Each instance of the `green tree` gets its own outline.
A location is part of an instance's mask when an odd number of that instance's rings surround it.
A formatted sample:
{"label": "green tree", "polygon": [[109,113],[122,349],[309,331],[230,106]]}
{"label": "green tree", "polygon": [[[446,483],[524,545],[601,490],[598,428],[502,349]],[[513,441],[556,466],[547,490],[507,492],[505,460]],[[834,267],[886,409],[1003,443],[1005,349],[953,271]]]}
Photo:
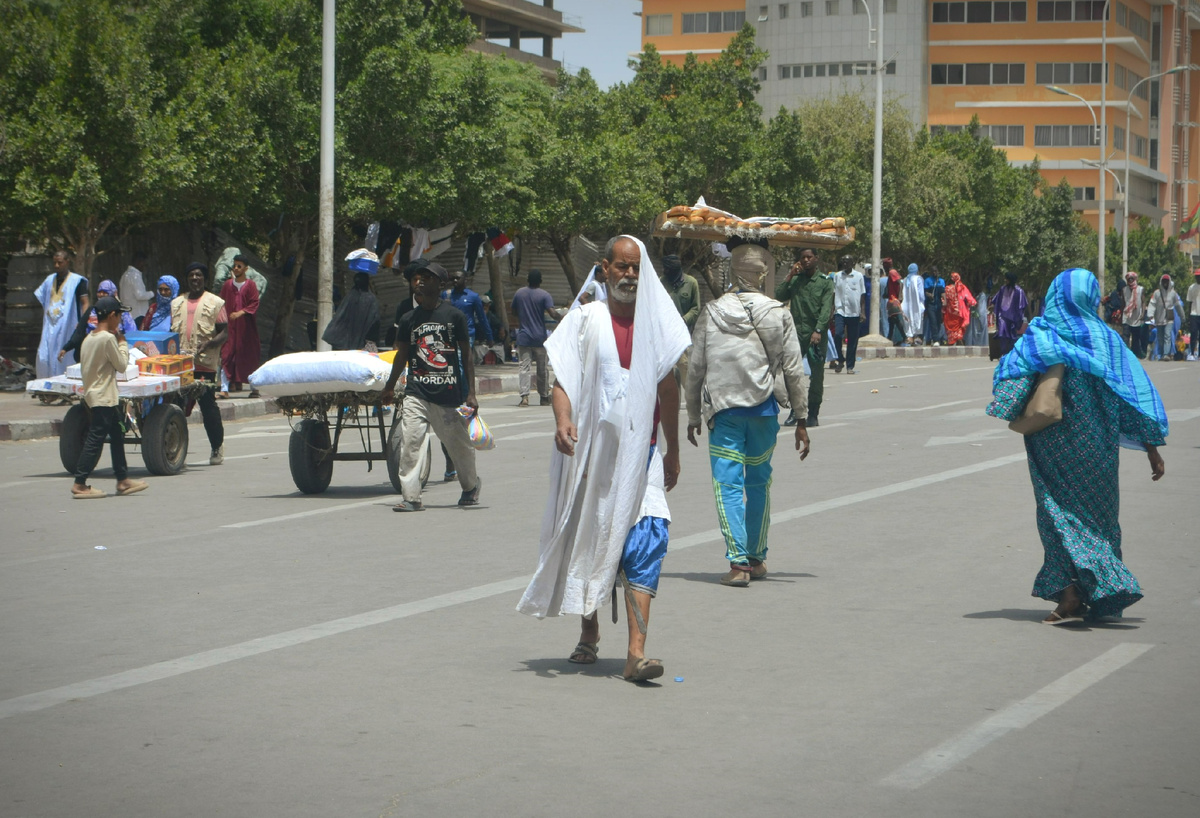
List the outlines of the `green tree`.
{"label": "green tree", "polygon": [[[1137,219],[1137,226],[1129,231],[1128,269],[1138,273],[1140,283],[1149,289],[1157,287],[1162,275],[1170,275],[1174,286],[1183,296],[1192,280],[1192,266],[1190,257],[1179,250],[1177,236],[1166,237],[1161,224],[1153,223],[1146,217]],[[1106,242],[1106,269],[1110,271],[1114,286],[1122,269],[1122,237],[1115,227],[1108,231]],[[1091,256],[1095,257],[1097,249],[1093,246]]]}
{"label": "green tree", "polygon": [[585,68],[576,77],[561,72],[548,108],[548,128],[539,134],[531,182],[534,196],[524,217],[517,217],[520,225],[547,240],[565,273],[572,292],[582,285],[570,254],[571,239],[584,233],[603,238],[621,232],[639,233],[662,207],[662,175],[651,152],[646,150],[634,132],[626,128],[612,95],[601,92]]}
{"label": "green tree", "polygon": [[155,222],[237,213],[236,179],[255,178],[263,156],[262,145],[237,126],[249,116],[239,92],[240,55],[207,50],[199,38],[203,10],[181,0],[123,3],[106,0],[63,0],[54,4],[15,0],[5,5],[5,24],[0,27],[0,120],[5,124],[0,150],[0,210],[26,233],[75,250],[81,273],[88,275],[104,241],[115,232]]}

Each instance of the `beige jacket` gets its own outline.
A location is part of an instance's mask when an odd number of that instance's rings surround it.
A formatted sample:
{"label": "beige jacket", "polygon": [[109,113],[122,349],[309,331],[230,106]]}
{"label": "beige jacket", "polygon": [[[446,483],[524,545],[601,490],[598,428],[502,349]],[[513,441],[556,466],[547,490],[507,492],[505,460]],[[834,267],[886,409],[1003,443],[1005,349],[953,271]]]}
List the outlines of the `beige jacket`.
{"label": "beige jacket", "polygon": [[104,330],[95,330],[86,337],[80,347],[81,370],[84,388],[83,398],[88,407],[115,407],[119,401],[116,379],[116,372],[125,372],[129,359],[128,346],[123,337],[119,342],[116,336]]}
{"label": "beige jacket", "polygon": [[[224,306],[224,301],[213,293],[205,292],[200,297],[196,310],[191,332],[187,332],[188,300],[186,295],[177,296],[171,303],[171,331],[180,335],[181,353],[193,355],[217,334],[217,320]],[[220,368],[221,346],[216,346],[204,351],[196,360],[199,368],[215,372]]]}

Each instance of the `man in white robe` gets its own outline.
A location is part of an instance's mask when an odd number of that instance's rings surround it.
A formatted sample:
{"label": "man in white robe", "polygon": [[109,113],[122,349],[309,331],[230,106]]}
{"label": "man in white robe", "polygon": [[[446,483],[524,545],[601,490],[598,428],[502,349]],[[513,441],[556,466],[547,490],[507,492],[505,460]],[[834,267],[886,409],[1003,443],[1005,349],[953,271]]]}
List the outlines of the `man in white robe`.
{"label": "man in white robe", "polygon": [[[661,283],[641,242],[626,235],[609,241],[602,264],[609,298],[571,310],[545,344],[557,378],[552,395],[556,427],[549,496],[540,539],[538,568],[517,609],[535,616],[578,614],[583,617],[581,637],[570,660],[585,665],[596,662],[599,633],[598,610],[612,594],[619,571],[624,585],[629,634],[624,679],[641,683],[663,674],[662,662],[645,657],[646,624],[666,549],[668,511],[664,492],[674,487],[679,473],[678,413],[680,392],[672,370],[690,342],[686,327]],[[656,402],[661,413],[664,454],[656,443]]]}
{"label": "man in white robe", "polygon": [[908,268],[908,273],[903,282],[902,313],[905,328],[904,332],[907,344],[921,343],[925,308],[924,281],[920,275],[918,265],[911,262]]}

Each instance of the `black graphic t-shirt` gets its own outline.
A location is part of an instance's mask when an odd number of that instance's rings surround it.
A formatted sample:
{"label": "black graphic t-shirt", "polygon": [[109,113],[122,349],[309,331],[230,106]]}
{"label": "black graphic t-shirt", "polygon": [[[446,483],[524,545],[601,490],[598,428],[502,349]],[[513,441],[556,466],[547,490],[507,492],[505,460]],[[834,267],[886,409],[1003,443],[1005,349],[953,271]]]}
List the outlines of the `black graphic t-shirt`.
{"label": "black graphic t-shirt", "polygon": [[408,374],[405,393],[439,405],[459,406],[466,397],[459,357],[459,341],[469,337],[466,315],[444,300],[431,311],[418,306],[400,319],[397,337],[409,341]]}

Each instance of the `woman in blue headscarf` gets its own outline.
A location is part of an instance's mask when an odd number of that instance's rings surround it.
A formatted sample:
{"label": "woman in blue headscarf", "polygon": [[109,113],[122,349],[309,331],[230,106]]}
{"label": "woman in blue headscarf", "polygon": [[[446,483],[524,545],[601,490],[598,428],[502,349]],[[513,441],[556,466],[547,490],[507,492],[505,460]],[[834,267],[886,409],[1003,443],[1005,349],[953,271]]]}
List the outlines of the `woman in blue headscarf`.
{"label": "woman in blue headscarf", "polygon": [[994,376],[994,402],[987,407],[987,414],[1010,421],[1020,416],[1035,387],[1037,376],[1058,363],[1066,367],[1062,385],[1062,421],[1024,438],[1037,509],[1037,524],[1045,552],[1044,564],[1035,581],[1033,595],[1059,604],[1043,622],[1050,625],[1118,615],[1142,597],[1138,582],[1123,563],[1119,519],[1118,451],[1120,446],[1146,451],[1155,482],[1162,477],[1166,468],[1157,447],[1164,445],[1169,426],[1161,398],[1140,363],[1099,315],[1100,291],[1094,274],[1079,268],[1063,272],[1052,282],[1046,296],[1044,314],[1030,322],[1028,329],[998,364]]}
{"label": "woman in blue headscarf", "polygon": [[157,280],[155,301],[151,303],[143,320],[142,328],[146,331],[169,331],[171,326],[171,302],[179,294],[179,283],[173,276],[163,275]]}

